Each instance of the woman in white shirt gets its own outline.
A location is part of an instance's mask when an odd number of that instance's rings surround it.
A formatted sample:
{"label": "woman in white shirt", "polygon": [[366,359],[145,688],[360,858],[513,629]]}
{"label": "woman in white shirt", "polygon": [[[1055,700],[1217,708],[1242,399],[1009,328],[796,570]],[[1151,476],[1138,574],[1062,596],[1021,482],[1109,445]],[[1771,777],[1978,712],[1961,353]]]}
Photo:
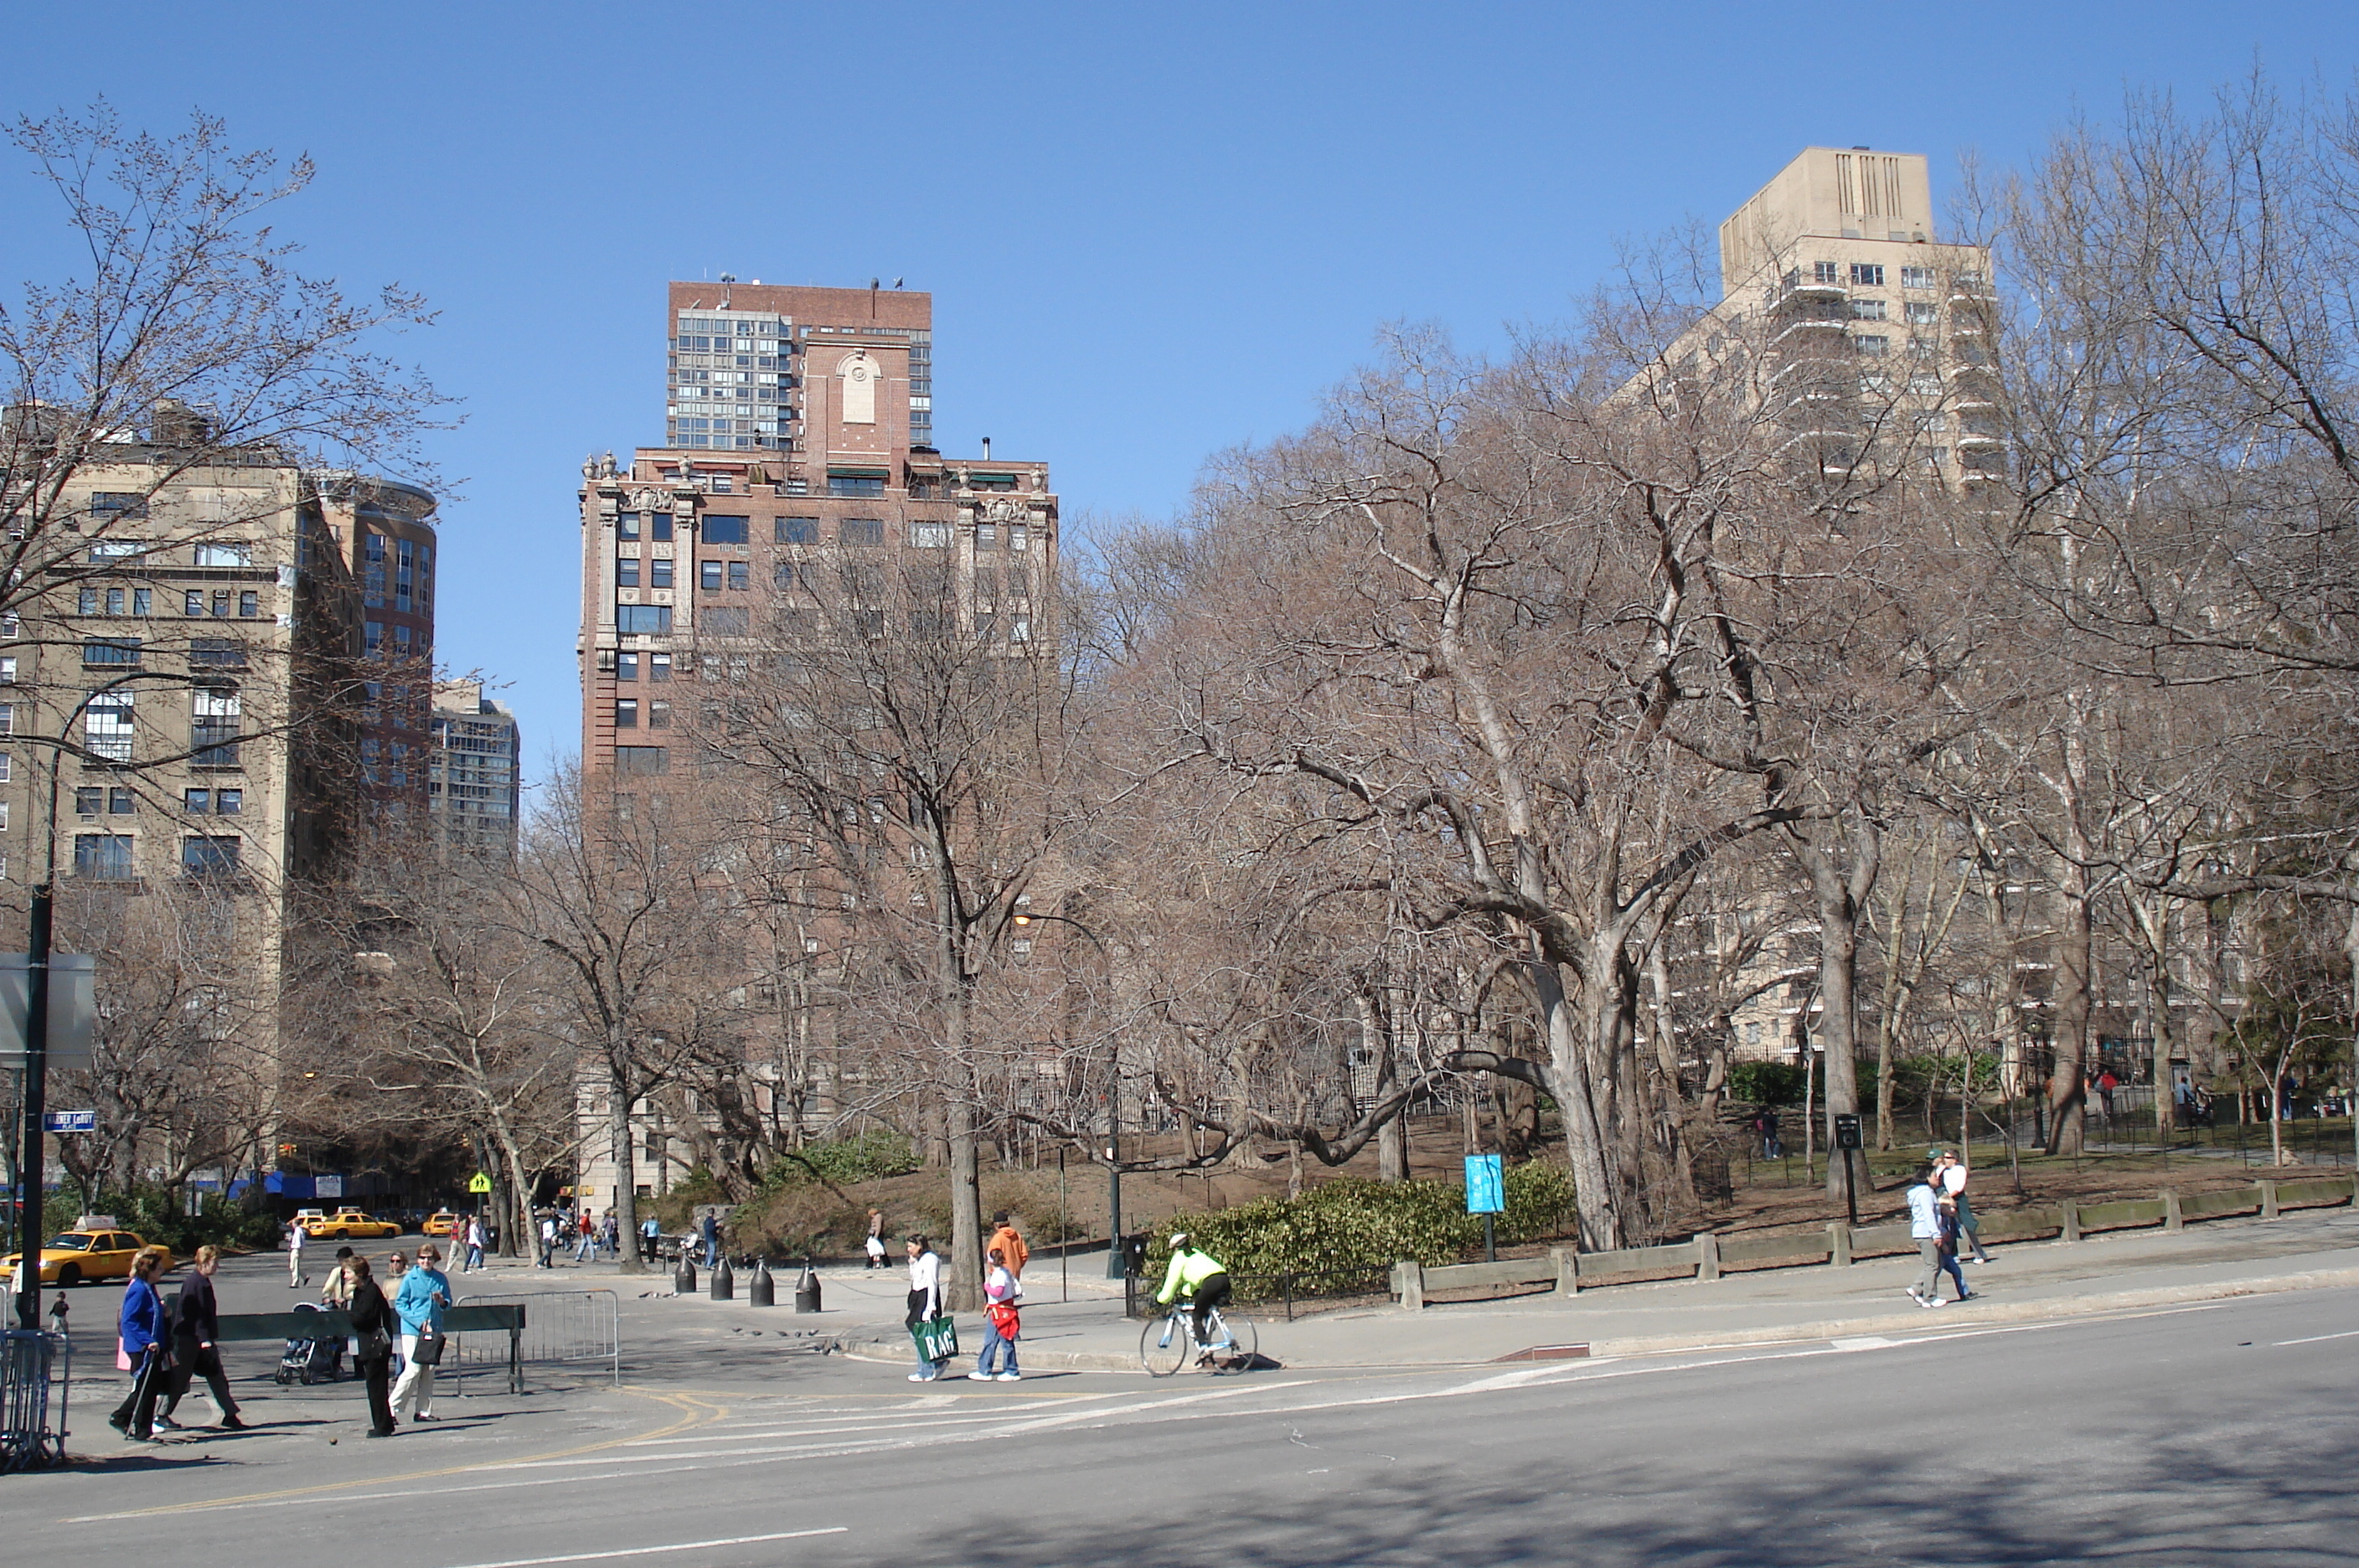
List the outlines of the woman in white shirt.
{"label": "woman in white shirt", "polygon": [[[923,1236],[911,1236],[907,1242],[910,1283],[908,1301],[907,1324],[914,1330],[918,1324],[940,1313],[940,1261]],[[922,1382],[936,1380],[941,1374],[948,1361],[929,1359],[920,1348],[918,1355],[919,1371],[909,1375],[910,1381]]]}

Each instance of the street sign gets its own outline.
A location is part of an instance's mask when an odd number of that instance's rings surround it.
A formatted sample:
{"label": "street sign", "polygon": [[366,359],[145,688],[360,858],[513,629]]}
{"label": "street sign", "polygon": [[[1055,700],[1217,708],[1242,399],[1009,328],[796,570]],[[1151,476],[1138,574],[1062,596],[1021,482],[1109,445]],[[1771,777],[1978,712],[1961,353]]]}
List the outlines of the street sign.
{"label": "street sign", "polygon": [[[94,1018],[94,958],[85,954],[52,953],[50,961],[49,1015],[45,1066],[51,1071],[91,1068]],[[19,1072],[25,1068],[29,954],[0,953],[0,1068]]]}
{"label": "street sign", "polygon": [[1471,1214],[1502,1213],[1505,1209],[1503,1157],[1497,1154],[1465,1156],[1466,1212]]}
{"label": "street sign", "polygon": [[1835,1146],[1840,1150],[1857,1150],[1863,1148],[1861,1116],[1851,1114],[1837,1114],[1832,1117]]}
{"label": "street sign", "polygon": [[473,1194],[484,1194],[491,1192],[493,1189],[493,1182],[486,1173],[478,1171],[470,1180],[467,1190]]}
{"label": "street sign", "polygon": [[44,1131],[53,1134],[90,1133],[95,1130],[95,1109],[46,1111],[43,1119]]}

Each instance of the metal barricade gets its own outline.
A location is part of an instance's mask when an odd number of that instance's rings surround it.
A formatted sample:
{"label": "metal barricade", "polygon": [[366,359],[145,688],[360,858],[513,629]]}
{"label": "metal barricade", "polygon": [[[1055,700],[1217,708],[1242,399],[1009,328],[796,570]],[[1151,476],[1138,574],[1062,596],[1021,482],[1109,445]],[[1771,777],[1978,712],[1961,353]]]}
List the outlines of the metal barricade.
{"label": "metal barricade", "polygon": [[619,1296],[611,1290],[523,1293],[506,1297],[465,1297],[461,1309],[509,1305],[524,1308],[524,1325],[515,1335],[453,1333],[440,1371],[461,1377],[487,1371],[518,1372],[526,1365],[604,1368],[614,1386],[620,1384]]}
{"label": "metal barricade", "polygon": [[71,1372],[71,1342],[63,1334],[44,1331],[11,1330],[0,1334],[0,1473],[61,1465],[67,1461],[64,1445]]}

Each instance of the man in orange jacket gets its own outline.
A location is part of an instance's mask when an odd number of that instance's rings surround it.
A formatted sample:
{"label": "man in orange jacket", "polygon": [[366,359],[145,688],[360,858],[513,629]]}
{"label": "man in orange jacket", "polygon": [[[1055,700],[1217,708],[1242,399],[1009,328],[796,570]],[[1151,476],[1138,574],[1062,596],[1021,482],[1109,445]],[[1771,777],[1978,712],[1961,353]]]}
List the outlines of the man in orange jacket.
{"label": "man in orange jacket", "polygon": [[986,1258],[993,1249],[998,1249],[1009,1272],[1020,1279],[1028,1253],[1028,1248],[1006,1212],[995,1216],[995,1229],[984,1246]]}

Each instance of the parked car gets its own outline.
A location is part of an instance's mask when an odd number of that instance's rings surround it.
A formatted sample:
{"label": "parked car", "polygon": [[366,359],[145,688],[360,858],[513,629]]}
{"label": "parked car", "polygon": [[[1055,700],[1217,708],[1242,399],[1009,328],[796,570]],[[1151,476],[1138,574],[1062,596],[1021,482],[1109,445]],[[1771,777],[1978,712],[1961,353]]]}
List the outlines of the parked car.
{"label": "parked car", "polygon": [[437,1211],[424,1221],[421,1233],[428,1237],[449,1238],[455,1235],[458,1226],[464,1220],[461,1214],[448,1211]]}
{"label": "parked car", "polygon": [[301,1221],[308,1236],[313,1239],[331,1238],[334,1239],[383,1238],[397,1236],[404,1233],[399,1224],[375,1218],[357,1208],[342,1208],[333,1214]]}
{"label": "parked car", "polygon": [[[124,1231],[85,1230],[66,1232],[52,1237],[41,1249],[38,1267],[40,1282],[67,1286],[129,1277],[134,1258],[147,1245],[139,1235]],[[13,1284],[22,1255],[12,1252],[0,1261],[0,1278]],[[168,1252],[163,1268],[170,1269],[175,1265]]]}

